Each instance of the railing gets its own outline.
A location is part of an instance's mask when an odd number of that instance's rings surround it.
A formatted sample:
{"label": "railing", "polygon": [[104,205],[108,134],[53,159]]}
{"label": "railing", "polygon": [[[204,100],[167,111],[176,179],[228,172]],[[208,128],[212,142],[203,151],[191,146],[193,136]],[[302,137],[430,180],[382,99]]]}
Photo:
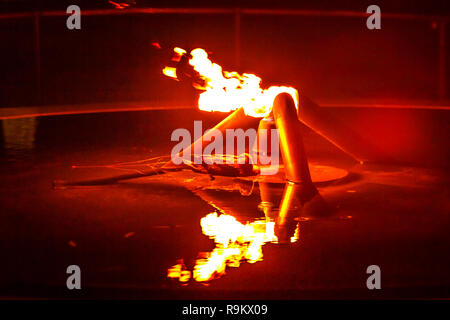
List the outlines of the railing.
{"label": "railing", "polygon": [[[365,18],[370,15],[363,11],[341,11],[282,9],[235,8],[130,8],[125,10],[109,9],[99,9],[83,10],[81,15],[86,16],[125,15],[142,14],[193,14],[197,15],[208,14],[206,15],[222,14],[234,16],[234,29],[235,57],[236,65],[240,65],[241,55],[241,21],[244,15],[273,15],[319,17]],[[439,98],[443,101],[446,97],[446,85],[447,81],[446,76],[446,25],[450,20],[450,16],[435,16],[419,14],[389,13],[382,12],[381,17],[385,19],[407,20],[418,21],[429,21],[437,24],[439,35],[439,69],[438,86]],[[35,72],[35,83],[37,95],[37,100],[40,101],[41,91],[40,18],[47,17],[67,16],[68,14],[64,11],[37,11],[35,12],[13,13],[0,14],[0,20],[5,19],[13,19],[26,18],[33,19],[34,48],[35,54],[34,60]]]}

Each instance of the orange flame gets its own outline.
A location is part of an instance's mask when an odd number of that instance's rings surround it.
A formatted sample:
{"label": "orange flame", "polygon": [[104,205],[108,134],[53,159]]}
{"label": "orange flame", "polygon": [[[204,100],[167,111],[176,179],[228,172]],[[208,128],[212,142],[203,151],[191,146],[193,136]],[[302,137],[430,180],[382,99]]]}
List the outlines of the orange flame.
{"label": "orange flame", "polygon": [[[195,281],[204,282],[212,280],[224,275],[227,267],[239,267],[242,262],[255,263],[263,259],[262,246],[269,242],[277,242],[278,240],[274,233],[274,222],[260,220],[245,224],[240,223],[235,217],[225,214],[219,215],[215,212],[209,214],[201,219],[201,225],[203,233],[213,239],[217,245],[212,252],[204,253],[202,258],[198,259],[192,273],[186,270],[182,261],[168,269],[168,278],[175,278],[184,283],[190,280],[191,274]],[[291,238],[291,242],[298,241],[298,228],[295,236]]]}
{"label": "orange flame", "polygon": [[168,278],[178,278],[181,283],[185,283],[189,281],[191,277],[191,272],[187,270],[183,262],[183,260],[180,260],[178,264],[168,269]]}
{"label": "orange flame", "polygon": [[171,78],[177,79],[176,68],[170,67],[165,67],[163,70],[163,74]]}
{"label": "orange flame", "polygon": [[[253,74],[232,72],[223,71],[221,66],[213,62],[209,59],[206,51],[202,49],[195,49],[190,52],[191,57],[189,63],[205,82],[204,91],[200,95],[198,103],[200,109],[206,111],[215,111],[228,112],[243,107],[246,114],[255,117],[264,117],[271,113],[273,101],[278,94],[284,92],[290,94],[295,102],[298,109],[298,93],[295,88],[283,86],[272,86],[267,89],[260,88],[261,78]],[[175,79],[177,78],[175,68],[166,67],[163,71],[164,74]],[[187,53],[183,49],[175,48],[174,51],[178,57]]]}

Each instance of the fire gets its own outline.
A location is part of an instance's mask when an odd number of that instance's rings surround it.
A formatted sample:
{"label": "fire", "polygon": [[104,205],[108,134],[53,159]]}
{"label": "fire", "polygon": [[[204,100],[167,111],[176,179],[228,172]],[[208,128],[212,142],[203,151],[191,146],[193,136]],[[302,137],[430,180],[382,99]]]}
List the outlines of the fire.
{"label": "fire", "polygon": [[[243,107],[246,114],[255,117],[264,117],[271,113],[273,101],[278,94],[284,92],[291,95],[298,110],[298,93],[295,88],[283,86],[272,86],[267,89],[262,89],[260,85],[262,80],[261,78],[253,74],[244,73],[242,75],[236,72],[223,71],[221,66],[213,62],[209,59],[206,51],[198,48],[191,51],[190,54],[189,64],[197,71],[204,82],[204,86],[199,89],[205,90],[200,95],[198,102],[199,109],[206,111],[214,111],[229,112]],[[177,79],[176,68],[167,67],[162,71],[166,76]],[[175,56],[179,58],[188,52],[180,48],[174,48]]]}
{"label": "fire", "polygon": [[[186,284],[192,279],[198,282],[206,282],[220,277],[225,274],[227,267],[239,267],[242,262],[255,263],[263,259],[262,246],[269,242],[279,242],[275,232],[275,223],[271,221],[259,220],[243,224],[234,217],[230,215],[213,212],[201,218],[202,233],[214,240],[216,246],[211,252],[203,253],[201,257],[195,261],[195,265],[192,271],[188,270],[181,259],[176,265],[168,269],[168,278],[178,279],[181,283]],[[195,87],[202,90],[198,102],[199,109],[206,111],[215,111],[228,112],[243,108],[246,115],[257,117],[265,117],[271,113],[274,99],[279,93],[287,93],[291,95],[298,110],[298,93],[295,88],[282,86],[272,86],[266,89],[261,88],[261,78],[253,74],[223,71],[221,66],[211,61],[206,51],[202,49],[195,49],[190,52],[188,63],[198,74],[194,77],[200,77],[201,84],[194,82]],[[168,66],[163,69],[164,74],[169,77],[178,80],[178,76],[183,74],[185,69]],[[175,48],[172,60],[177,63],[182,61],[187,62],[187,52],[180,48]],[[296,231],[290,242],[298,241],[298,225]]]}
{"label": "fire", "polygon": [[[260,220],[249,223],[243,224],[236,220],[236,218],[230,215],[224,214],[219,215],[215,212],[207,215],[201,219],[202,232],[215,241],[216,246],[212,252],[204,253],[202,257],[198,259],[192,273],[186,269],[182,260],[168,270],[168,278],[174,278],[183,283],[189,282],[191,275],[196,282],[205,282],[215,279],[224,275],[227,267],[239,267],[242,262],[255,263],[263,259],[262,246],[269,242],[277,242],[278,240],[274,233],[274,222]],[[298,240],[298,232],[297,237],[294,241]]]}
{"label": "fire", "polygon": [[176,68],[170,67],[165,67],[163,70],[164,75],[165,75],[171,78],[176,79],[177,79]]}
{"label": "fire", "polygon": [[178,278],[181,283],[185,283],[189,281],[191,277],[191,272],[187,270],[186,269],[182,260],[180,260],[179,263],[168,270],[168,277],[171,278]]}

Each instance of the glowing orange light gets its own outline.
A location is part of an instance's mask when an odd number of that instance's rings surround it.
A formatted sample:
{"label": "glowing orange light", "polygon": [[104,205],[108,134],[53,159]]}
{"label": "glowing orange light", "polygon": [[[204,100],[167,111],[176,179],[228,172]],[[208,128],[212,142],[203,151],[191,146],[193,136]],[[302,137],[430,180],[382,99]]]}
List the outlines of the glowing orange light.
{"label": "glowing orange light", "polygon": [[177,79],[176,70],[176,68],[169,67],[165,67],[163,70],[163,74],[171,78],[176,79]]}
{"label": "glowing orange light", "polygon": [[161,49],[161,45],[157,42],[152,42],[152,46],[158,49]]}
{"label": "glowing orange light", "polygon": [[191,277],[191,272],[187,270],[182,260],[180,260],[179,263],[168,269],[168,278],[174,278],[178,279],[181,283],[185,283],[189,281]]}
{"label": "glowing orange light", "polygon": [[123,9],[127,6],[129,5],[122,3],[117,3],[113,1],[107,1],[110,3],[115,6],[116,9]]}
{"label": "glowing orange light", "polygon": [[[215,111],[228,112],[243,107],[246,114],[255,117],[263,117],[267,115],[271,112],[274,98],[280,93],[285,92],[292,96],[298,109],[298,93],[295,88],[282,86],[272,86],[267,89],[260,88],[261,78],[253,74],[232,72],[223,71],[221,66],[213,62],[209,59],[206,51],[202,49],[195,49],[190,52],[191,57],[189,63],[205,82],[204,87],[200,88],[205,91],[201,93],[198,101],[199,109],[206,111]],[[176,72],[171,70],[166,70],[168,66],[163,71],[165,75],[176,79]],[[176,57],[186,54],[186,51],[180,48],[175,48]]]}
{"label": "glowing orange light", "polygon": [[175,54],[172,58],[172,62],[173,61],[179,62],[180,61],[182,56],[188,52],[184,51],[186,50],[176,47],[174,49]]}

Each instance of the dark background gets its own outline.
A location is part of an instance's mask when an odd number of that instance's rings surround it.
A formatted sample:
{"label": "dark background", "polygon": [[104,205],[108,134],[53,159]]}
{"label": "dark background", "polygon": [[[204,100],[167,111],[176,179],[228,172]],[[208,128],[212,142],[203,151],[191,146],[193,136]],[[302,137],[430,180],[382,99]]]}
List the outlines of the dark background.
{"label": "dark background", "polygon": [[[367,30],[365,17],[354,17],[247,15],[241,15],[240,59],[236,57],[234,14],[140,14],[83,16],[83,9],[115,9],[108,1],[54,1],[0,0],[0,17],[13,12],[39,12],[55,10],[62,12],[71,4],[78,4],[82,9],[81,30],[67,30],[65,16],[40,16],[38,37],[34,16],[0,19],[0,107],[130,101],[155,101],[169,103],[195,103],[196,95],[190,85],[172,81],[163,77],[160,70],[169,59],[168,53],[154,50],[150,43],[158,41],[166,48],[180,46],[188,49],[203,47],[212,53],[213,59],[223,65],[224,69],[254,73],[262,77],[265,85],[284,84],[295,86],[303,93],[320,102],[364,101],[370,103],[402,103],[428,101],[436,103],[446,100],[450,81],[446,83],[444,92],[439,93],[439,22],[433,16],[444,16],[448,13],[446,1],[297,1],[293,2],[283,1],[150,1],[138,0],[130,8],[151,7],[223,7],[325,10],[340,10],[364,12],[369,4],[379,4],[382,14],[382,30]],[[384,13],[403,13],[425,15],[430,18],[406,19],[383,18]],[[445,64],[445,73],[448,79],[450,62]],[[450,40],[446,25],[446,44]]]}
{"label": "dark background", "polygon": [[[437,14],[445,14],[449,9],[448,2],[444,0],[432,0],[428,1],[414,0],[379,0],[375,1],[363,0],[318,0],[314,1],[302,0],[293,1],[283,0],[276,1],[270,0],[198,0],[194,1],[190,0],[135,0],[134,7],[243,7],[286,8],[319,9],[326,10],[357,10],[361,8],[365,8],[372,4],[376,4],[390,12],[403,12],[414,13]],[[61,7],[66,7],[71,4],[76,4],[88,8],[99,8],[112,7],[107,0],[80,0],[76,1],[66,0],[0,0],[1,8],[7,11],[20,11],[32,9],[60,9]],[[117,2],[132,2],[129,0],[116,1]]]}

